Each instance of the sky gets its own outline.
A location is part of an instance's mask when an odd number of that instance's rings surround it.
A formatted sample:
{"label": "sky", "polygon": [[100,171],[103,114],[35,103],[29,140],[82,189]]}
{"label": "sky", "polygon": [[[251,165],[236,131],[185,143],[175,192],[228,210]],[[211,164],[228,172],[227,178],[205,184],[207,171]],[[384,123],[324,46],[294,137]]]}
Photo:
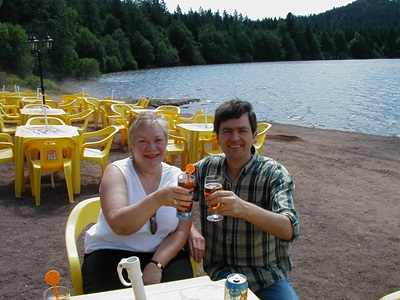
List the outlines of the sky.
{"label": "sky", "polygon": [[266,18],[286,18],[286,16],[290,11],[293,15],[302,16],[321,13],[336,7],[336,8],[344,6],[355,1],[356,0],[273,0],[164,0],[170,12],[173,13],[176,9],[178,3],[183,13],[187,13],[188,10],[199,11],[200,7],[205,10],[211,9],[214,14],[218,9],[221,15],[225,9],[230,15],[233,15],[235,9],[244,16],[254,20]]}

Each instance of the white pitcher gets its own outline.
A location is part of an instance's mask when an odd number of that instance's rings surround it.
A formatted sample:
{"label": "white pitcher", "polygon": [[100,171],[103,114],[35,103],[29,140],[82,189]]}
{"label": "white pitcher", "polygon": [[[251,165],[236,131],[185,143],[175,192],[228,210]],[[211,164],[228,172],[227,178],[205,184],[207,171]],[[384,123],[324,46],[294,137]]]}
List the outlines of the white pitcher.
{"label": "white pitcher", "polygon": [[[142,278],[142,274],[140,266],[140,259],[136,256],[132,256],[128,258],[123,258],[119,263],[117,267],[118,276],[122,284],[126,286],[132,286],[135,297],[136,300],[147,300],[146,295],[144,290],[144,286]],[[127,271],[130,282],[126,281],[122,274],[122,269],[126,269]]]}

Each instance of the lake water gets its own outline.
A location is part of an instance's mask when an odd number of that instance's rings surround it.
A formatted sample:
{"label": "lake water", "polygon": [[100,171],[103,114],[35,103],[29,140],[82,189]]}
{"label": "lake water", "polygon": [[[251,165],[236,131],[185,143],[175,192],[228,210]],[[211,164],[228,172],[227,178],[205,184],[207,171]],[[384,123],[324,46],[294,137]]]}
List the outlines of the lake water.
{"label": "lake water", "polygon": [[100,78],[93,81],[84,81],[75,86],[77,91],[81,91],[83,86],[86,92],[99,98],[111,95],[113,89],[115,98],[172,98],[176,99],[191,98],[200,99],[200,102],[180,107],[183,113],[192,113],[201,108],[213,113],[215,109],[221,102],[235,98],[245,99],[252,103],[260,120],[310,127],[348,131],[386,136],[400,136],[400,60],[381,60],[359,60],[255,63],[166,68],[105,74]]}

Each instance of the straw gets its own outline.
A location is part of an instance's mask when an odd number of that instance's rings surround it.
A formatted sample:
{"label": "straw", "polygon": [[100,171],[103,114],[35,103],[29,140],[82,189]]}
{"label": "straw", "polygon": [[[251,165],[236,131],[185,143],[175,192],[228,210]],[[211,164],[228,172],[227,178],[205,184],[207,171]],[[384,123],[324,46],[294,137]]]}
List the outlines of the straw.
{"label": "straw", "polygon": [[59,300],[59,296],[57,286],[57,284],[60,280],[60,274],[58,271],[54,270],[51,270],[47,272],[45,276],[46,283],[47,283],[52,286],[53,286],[54,293],[56,298],[56,300]]}

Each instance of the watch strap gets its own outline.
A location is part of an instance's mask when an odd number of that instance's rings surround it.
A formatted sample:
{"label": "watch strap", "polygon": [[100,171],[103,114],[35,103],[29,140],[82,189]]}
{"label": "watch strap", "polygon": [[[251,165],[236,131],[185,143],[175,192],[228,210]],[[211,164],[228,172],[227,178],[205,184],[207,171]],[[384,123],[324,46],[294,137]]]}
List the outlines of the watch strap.
{"label": "watch strap", "polygon": [[158,268],[163,269],[164,268],[162,264],[154,260],[151,260],[150,262],[155,264]]}

